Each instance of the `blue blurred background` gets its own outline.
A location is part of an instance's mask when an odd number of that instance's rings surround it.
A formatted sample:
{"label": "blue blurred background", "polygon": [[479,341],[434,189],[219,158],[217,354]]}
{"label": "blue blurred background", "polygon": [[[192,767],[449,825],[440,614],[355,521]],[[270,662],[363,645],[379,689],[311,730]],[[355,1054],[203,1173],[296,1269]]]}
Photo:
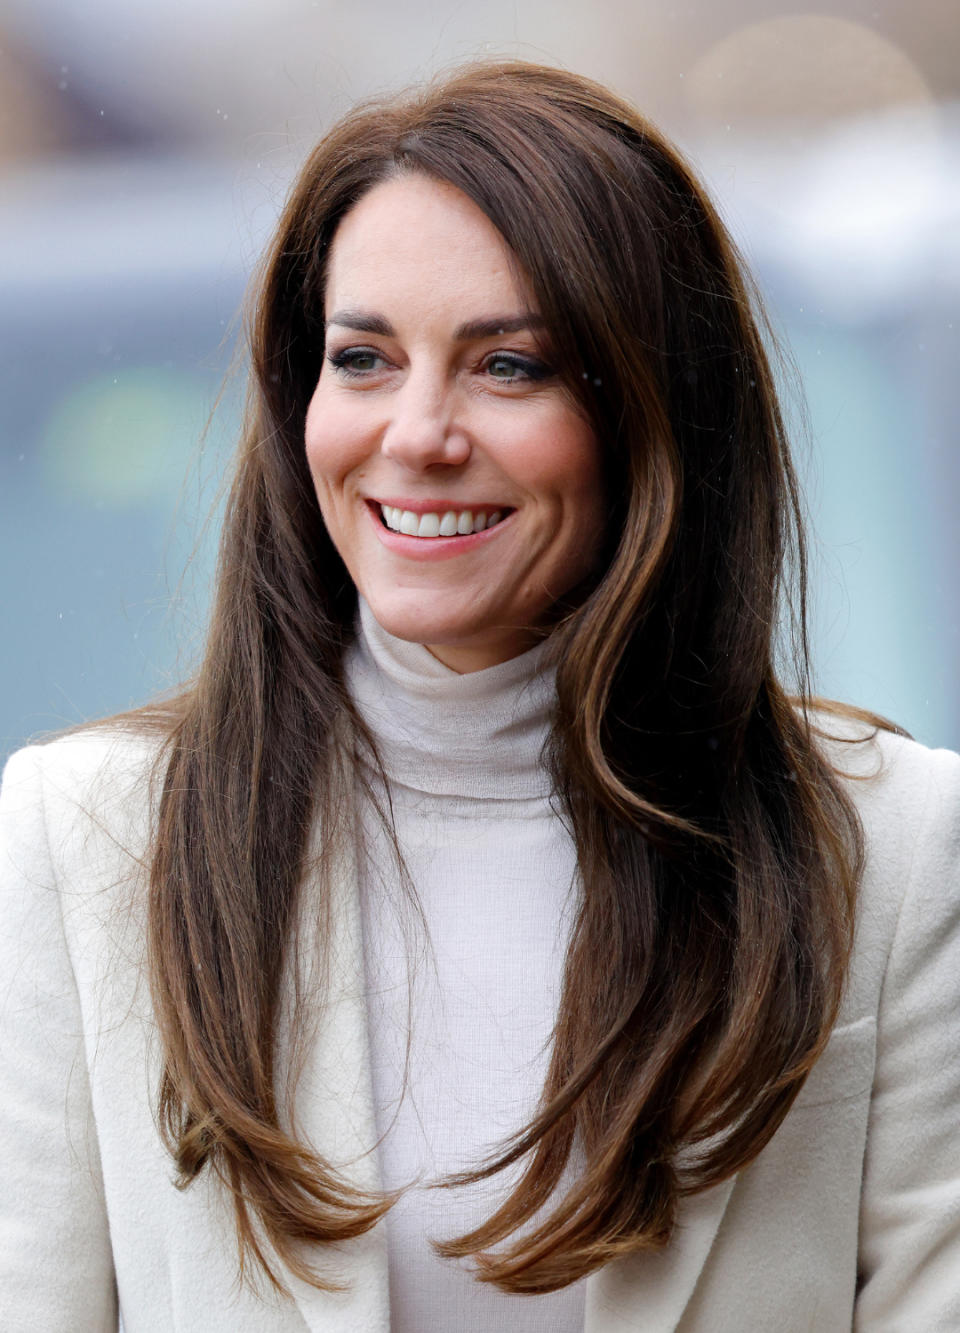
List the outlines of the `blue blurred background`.
{"label": "blue blurred background", "polygon": [[960,527],[954,518],[960,469],[954,438],[960,409],[957,299],[960,294],[960,18],[954,0],[848,2],[809,14],[759,0],[700,0],[670,9],[651,0],[447,5],[425,0],[352,6],[306,0],[197,0],[146,7],[106,0],[7,0],[0,25],[0,553],[5,649],[0,667],[0,753],[34,734],[139,703],[188,671],[200,644],[216,535],[215,507],[237,430],[244,375],[236,366],[242,294],[300,159],[330,120],[360,96],[401,86],[461,59],[501,53],[566,65],[610,83],[658,121],[706,176],[759,284],[804,391],[787,375],[786,392],[814,531],[814,644],[817,688],[892,715],[925,742],[960,747]]}

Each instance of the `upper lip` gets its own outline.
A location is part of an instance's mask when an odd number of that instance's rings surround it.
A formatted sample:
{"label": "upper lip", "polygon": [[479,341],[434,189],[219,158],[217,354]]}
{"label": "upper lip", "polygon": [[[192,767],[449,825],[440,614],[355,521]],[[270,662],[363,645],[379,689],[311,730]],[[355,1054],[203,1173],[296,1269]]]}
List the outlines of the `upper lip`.
{"label": "upper lip", "polygon": [[503,511],[513,507],[498,501],[492,502],[474,500],[435,499],[421,500],[373,497],[366,497],[368,503],[400,509],[419,514],[429,513],[462,512],[466,510]]}

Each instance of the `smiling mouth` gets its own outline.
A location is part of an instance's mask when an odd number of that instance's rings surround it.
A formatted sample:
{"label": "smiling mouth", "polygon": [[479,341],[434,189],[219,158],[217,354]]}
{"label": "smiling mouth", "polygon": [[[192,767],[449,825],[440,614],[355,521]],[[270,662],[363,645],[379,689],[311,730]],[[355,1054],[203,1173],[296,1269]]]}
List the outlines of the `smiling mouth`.
{"label": "smiling mouth", "polygon": [[449,509],[420,513],[385,504],[376,504],[382,523],[390,530],[405,535],[424,538],[442,538],[469,535],[482,532],[496,525],[513,510],[504,508]]}

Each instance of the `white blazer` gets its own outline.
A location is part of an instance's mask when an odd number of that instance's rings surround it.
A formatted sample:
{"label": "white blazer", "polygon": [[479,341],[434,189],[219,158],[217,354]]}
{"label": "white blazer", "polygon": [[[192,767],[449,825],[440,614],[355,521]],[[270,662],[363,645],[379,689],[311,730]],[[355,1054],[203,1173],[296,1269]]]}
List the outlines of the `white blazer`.
{"label": "white blazer", "polygon": [[[291,1278],[292,1300],[238,1286],[232,1208],[209,1177],[180,1193],[152,1118],[160,1055],[142,965],[150,745],[128,738],[91,732],[20,752],[9,762],[0,809],[0,1321],[4,1333],[114,1333],[119,1305],[127,1333],[388,1333],[387,1267],[382,1227],[330,1255],[330,1272],[350,1284],[343,1294],[321,1293]],[[783,1125],[762,1154],[734,1180],[689,1201],[669,1249],[613,1263],[587,1281],[585,1333],[939,1333],[960,1331],[960,758],[885,735],[875,743],[836,747],[844,766],[863,775],[851,783],[867,832],[868,855],[852,971],[839,1026]],[[346,860],[336,882],[330,998],[298,1091],[298,1116],[305,1135],[361,1185],[378,1185],[363,987],[362,945],[355,874]]]}

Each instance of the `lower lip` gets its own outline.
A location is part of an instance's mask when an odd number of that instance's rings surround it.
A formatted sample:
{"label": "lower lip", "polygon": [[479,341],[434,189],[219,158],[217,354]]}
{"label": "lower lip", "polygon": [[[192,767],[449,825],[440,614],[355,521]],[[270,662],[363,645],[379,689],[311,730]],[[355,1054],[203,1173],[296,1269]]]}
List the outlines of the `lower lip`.
{"label": "lower lip", "polygon": [[477,533],[447,537],[422,538],[395,532],[383,524],[379,508],[367,503],[367,509],[379,540],[389,551],[412,560],[429,561],[442,560],[477,550],[496,538],[502,528],[509,524],[516,511],[512,511],[492,527]]}

